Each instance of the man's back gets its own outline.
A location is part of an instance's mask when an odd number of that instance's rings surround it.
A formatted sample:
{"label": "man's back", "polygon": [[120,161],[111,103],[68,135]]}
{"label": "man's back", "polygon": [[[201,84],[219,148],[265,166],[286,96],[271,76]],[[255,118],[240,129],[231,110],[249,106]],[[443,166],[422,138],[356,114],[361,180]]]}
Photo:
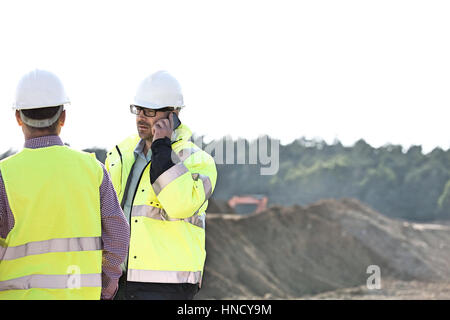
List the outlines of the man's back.
{"label": "man's back", "polygon": [[[0,286],[13,290],[0,291],[0,298],[25,299],[67,298],[74,299],[99,299],[101,288],[101,224],[99,188],[103,179],[103,170],[94,157],[88,154],[76,151],[64,146],[52,146],[47,148],[25,149],[19,153],[0,162],[0,169],[10,207],[15,219],[14,226],[2,242],[3,252],[2,263],[0,267]],[[74,280],[72,285],[82,289],[70,290],[70,280]],[[80,272],[73,279],[69,279],[72,272]]]}

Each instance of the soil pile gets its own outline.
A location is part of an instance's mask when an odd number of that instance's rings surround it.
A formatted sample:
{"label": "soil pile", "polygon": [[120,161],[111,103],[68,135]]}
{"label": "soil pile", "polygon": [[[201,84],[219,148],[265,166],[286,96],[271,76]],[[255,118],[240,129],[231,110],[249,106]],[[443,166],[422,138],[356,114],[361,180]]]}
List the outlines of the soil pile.
{"label": "soil pile", "polygon": [[[382,285],[394,280],[400,283],[428,283],[446,282],[450,277],[450,226],[441,224],[417,224],[388,218],[354,199],[346,199],[338,200],[330,199],[321,201],[306,207],[299,206],[287,207],[276,206],[258,214],[242,216],[234,214],[207,214],[206,230],[206,243],[207,257],[202,287],[196,299],[224,299],[228,298],[247,299],[255,298],[288,299],[304,297],[328,298],[320,293],[334,292],[334,299],[341,289],[365,286],[368,278],[367,268],[372,265],[378,266],[381,271]],[[350,293],[343,291],[349,297]]]}

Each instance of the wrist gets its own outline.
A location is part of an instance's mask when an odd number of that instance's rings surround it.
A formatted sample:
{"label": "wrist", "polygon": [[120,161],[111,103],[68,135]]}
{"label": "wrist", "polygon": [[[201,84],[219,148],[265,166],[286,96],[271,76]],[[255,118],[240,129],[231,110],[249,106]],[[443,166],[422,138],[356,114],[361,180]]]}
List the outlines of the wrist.
{"label": "wrist", "polygon": [[164,137],[154,139],[151,146],[151,148],[153,152],[154,148],[164,147],[168,147],[171,148],[171,141],[168,137],[164,136]]}

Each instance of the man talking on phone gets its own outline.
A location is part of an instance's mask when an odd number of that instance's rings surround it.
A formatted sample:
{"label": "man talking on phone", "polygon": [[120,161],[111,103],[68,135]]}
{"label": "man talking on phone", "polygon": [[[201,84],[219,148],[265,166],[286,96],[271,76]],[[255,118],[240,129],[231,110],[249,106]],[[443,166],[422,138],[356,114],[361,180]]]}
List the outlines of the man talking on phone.
{"label": "man talking on phone", "polygon": [[206,255],[205,248],[205,210],[216,183],[217,173],[213,158],[190,141],[192,133],[186,125],[180,122],[178,116],[184,104],[181,88],[177,80],[166,71],[159,71],[144,79],[139,86],[133,104],[129,106],[131,113],[136,115],[137,134],[132,135],[117,145],[107,154],[106,165],[120,202],[131,228],[131,235],[128,258],[122,266],[123,274],[119,281],[119,288],[115,299],[133,300],[166,300],[170,299],[183,300],[193,299],[201,284]]}

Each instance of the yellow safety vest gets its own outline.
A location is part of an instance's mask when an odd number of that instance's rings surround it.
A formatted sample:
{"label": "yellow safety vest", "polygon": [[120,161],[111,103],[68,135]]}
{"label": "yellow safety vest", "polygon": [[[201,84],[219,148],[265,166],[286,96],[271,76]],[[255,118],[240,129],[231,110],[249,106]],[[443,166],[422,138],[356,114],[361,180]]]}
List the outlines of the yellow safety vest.
{"label": "yellow safety vest", "polygon": [[100,299],[102,282],[101,278],[102,266],[101,221],[99,188],[103,179],[103,168],[91,154],[76,151],[64,146],[52,146],[38,149],[26,149],[0,162],[0,170],[4,183],[9,204],[15,220],[14,226],[5,239],[0,239],[0,299]]}
{"label": "yellow safety vest", "polygon": [[[213,158],[190,141],[191,131],[183,124],[176,129],[176,138],[171,147],[176,157],[175,166],[163,173],[151,186],[150,179],[150,162],[143,171],[134,196],[130,217],[131,235],[129,250],[127,280],[141,282],[172,283],[186,283],[201,284],[202,275],[206,256],[205,245],[205,211],[216,182],[217,174],[215,163]],[[140,139],[138,135],[133,135],[125,140],[108,153],[105,163],[118,196],[120,202],[122,202],[128,178],[135,160],[134,151]]]}

